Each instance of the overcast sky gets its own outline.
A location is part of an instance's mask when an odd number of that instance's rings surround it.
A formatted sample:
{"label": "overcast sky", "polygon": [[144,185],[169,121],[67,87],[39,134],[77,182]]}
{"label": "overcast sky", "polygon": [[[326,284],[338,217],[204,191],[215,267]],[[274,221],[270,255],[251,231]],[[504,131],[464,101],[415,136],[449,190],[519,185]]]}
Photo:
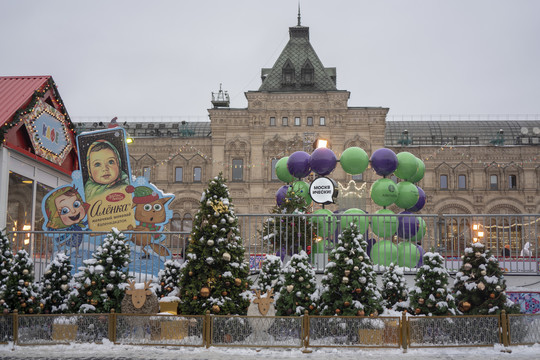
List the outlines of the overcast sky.
{"label": "overcast sky", "polygon": [[[261,83],[260,68],[272,66],[289,39],[288,28],[297,22],[298,0],[201,0],[193,1],[171,0],[97,0],[87,1],[65,0],[30,1],[24,0],[0,0],[0,75],[52,75],[71,117],[92,116],[189,116],[206,118],[212,92],[218,91],[220,82],[231,96],[231,108],[247,107],[244,92],[258,89]],[[325,67],[337,67],[337,89],[351,91],[349,106],[389,106],[391,115],[418,114],[540,114],[540,0],[301,0],[302,25],[309,26],[311,43]]]}

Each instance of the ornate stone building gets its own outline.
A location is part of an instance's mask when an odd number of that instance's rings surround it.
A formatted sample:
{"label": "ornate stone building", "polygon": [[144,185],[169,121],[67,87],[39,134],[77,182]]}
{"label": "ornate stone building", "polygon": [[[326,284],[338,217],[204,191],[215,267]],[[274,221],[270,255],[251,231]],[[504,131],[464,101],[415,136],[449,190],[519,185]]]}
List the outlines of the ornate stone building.
{"label": "ornate stone building", "polygon": [[[209,179],[222,171],[227,180],[238,214],[264,214],[275,204],[275,193],[282,184],[276,177],[273,168],[276,161],[298,150],[311,151],[314,139],[325,138],[338,157],[347,147],[356,146],[363,148],[369,155],[378,148],[389,147],[396,152],[408,151],[425,161],[426,175],[419,184],[427,194],[427,204],[422,214],[540,213],[540,169],[538,157],[540,148],[540,121],[509,118],[504,120],[460,119],[438,119],[426,121],[388,121],[387,116],[389,108],[349,106],[349,91],[337,90],[337,69],[324,67],[309,41],[309,28],[299,24],[289,29],[290,39],[272,68],[261,70],[262,84],[258,90],[245,92],[248,108],[230,108],[226,91],[213,94],[213,108],[208,110],[210,122],[128,122],[123,125],[134,139],[130,149],[132,170],[137,175],[143,174],[159,187],[177,196],[172,205],[175,215],[171,226],[173,230],[190,231],[192,219],[198,208],[201,193]],[[371,213],[378,209],[369,199],[369,189],[378,176],[370,169],[355,177],[347,174],[339,166],[331,175],[341,186],[340,203],[333,208],[361,207]],[[79,123],[81,129],[100,128],[99,124]]]}

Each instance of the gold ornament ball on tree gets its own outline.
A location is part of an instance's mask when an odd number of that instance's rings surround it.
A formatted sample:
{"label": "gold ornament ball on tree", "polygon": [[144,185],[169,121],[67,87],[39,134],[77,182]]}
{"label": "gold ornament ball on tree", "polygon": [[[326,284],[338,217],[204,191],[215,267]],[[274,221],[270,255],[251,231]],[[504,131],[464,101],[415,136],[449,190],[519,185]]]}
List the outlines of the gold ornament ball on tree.
{"label": "gold ornament ball on tree", "polygon": [[27,282],[24,282],[24,286],[27,287],[28,287],[29,283],[30,282],[25,281]]}
{"label": "gold ornament ball on tree", "polygon": [[416,314],[420,314],[421,313],[421,309],[420,308],[416,308],[415,311]]}
{"label": "gold ornament ball on tree", "polygon": [[425,301],[423,298],[419,298],[421,299],[418,299],[418,303],[420,304],[424,304],[424,300]]}
{"label": "gold ornament ball on tree", "polygon": [[345,270],[344,272],[345,276],[349,276],[350,274],[350,270]]}
{"label": "gold ornament ball on tree", "polygon": [[191,276],[193,276],[193,271],[189,271],[188,275]]}
{"label": "gold ornament ball on tree", "polygon": [[223,291],[222,294],[222,296],[227,296],[228,292],[227,294],[227,291]]}
{"label": "gold ornament ball on tree", "polygon": [[23,275],[28,275],[29,273],[30,272],[26,269],[25,269],[22,271]]}
{"label": "gold ornament ball on tree", "polygon": [[212,311],[215,313],[219,313],[220,311],[220,307],[217,305],[213,305],[212,307]]}
{"label": "gold ornament ball on tree", "polygon": [[345,300],[344,305],[345,307],[349,307],[350,306],[350,302],[346,301]]}
{"label": "gold ornament ball on tree", "polygon": [[33,313],[34,312],[33,308],[29,308],[28,311],[29,313]]}
{"label": "gold ornament ball on tree", "polygon": [[242,280],[238,278],[234,278],[236,279],[234,281],[236,286],[240,286],[242,284]]}
{"label": "gold ornament ball on tree", "polygon": [[489,295],[491,299],[494,299],[495,298],[495,294],[493,293],[492,293]]}
{"label": "gold ornament ball on tree", "polygon": [[365,314],[364,310],[358,310],[357,313],[358,316],[364,316]]}
{"label": "gold ornament ball on tree", "polygon": [[92,291],[88,291],[87,294],[87,296],[92,296]]}
{"label": "gold ornament ball on tree", "polygon": [[341,311],[338,307],[335,311],[335,313],[339,315],[341,312]]}
{"label": "gold ornament ball on tree", "polygon": [[228,262],[231,260],[231,256],[230,254],[226,252],[226,254],[225,252],[222,256],[223,260],[224,260]]}
{"label": "gold ornament ball on tree", "polygon": [[356,288],[355,291],[358,295],[359,294],[362,292],[362,289],[360,288]]}
{"label": "gold ornament ball on tree", "polygon": [[24,301],[21,305],[21,307],[25,308],[27,305]]}
{"label": "gold ornament ball on tree", "polygon": [[200,295],[203,297],[208,297],[210,294],[210,289],[207,287],[203,287],[200,291]]}

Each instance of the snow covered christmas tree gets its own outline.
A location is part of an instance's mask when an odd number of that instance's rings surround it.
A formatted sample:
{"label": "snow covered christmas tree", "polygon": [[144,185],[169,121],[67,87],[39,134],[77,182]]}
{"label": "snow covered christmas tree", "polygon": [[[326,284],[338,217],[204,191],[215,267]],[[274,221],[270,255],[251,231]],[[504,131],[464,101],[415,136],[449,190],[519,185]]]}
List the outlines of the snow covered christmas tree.
{"label": "snow covered christmas tree", "polygon": [[383,312],[382,299],[376,285],[376,277],[371,260],[365,251],[367,244],[354,223],[340,234],[336,247],[330,254],[330,261],[325,268],[325,273],[322,279],[322,291],[320,301],[321,315],[360,316],[377,315]]}
{"label": "snow covered christmas tree", "polygon": [[284,282],[276,302],[276,316],[298,316],[303,315],[306,309],[311,314],[315,313],[318,300],[318,293],[314,270],[309,262],[309,257],[303,250],[298,254],[294,254],[283,270],[284,278]]}
{"label": "snow covered christmas tree", "polygon": [[456,309],[454,297],[449,292],[447,288],[449,275],[443,264],[443,257],[438,253],[426,252],[423,257],[423,265],[419,269],[415,278],[415,285],[411,290],[409,294],[410,298],[410,306],[413,313],[417,315],[422,314],[430,316],[456,315]]}
{"label": "snow covered christmas tree", "polygon": [[0,299],[2,293],[5,288],[5,285],[12,267],[13,255],[9,238],[6,236],[5,231],[1,230],[0,233]]}
{"label": "snow covered christmas tree", "polygon": [[409,308],[408,291],[404,275],[403,268],[397,266],[392,263],[382,275],[382,295],[384,302],[386,308],[401,312]]}
{"label": "snow covered christmas tree", "polygon": [[174,296],[179,297],[179,285],[180,281],[182,264],[175,260],[167,260],[164,264],[164,269],[160,270],[158,274],[158,280],[159,286],[156,292],[158,299],[163,297]]}
{"label": "snow covered christmas tree", "polygon": [[180,309],[182,314],[204,314],[208,309],[214,314],[246,315],[250,301],[250,289],[252,282],[248,279],[249,271],[249,265],[245,260],[245,252],[238,227],[238,222],[224,178],[220,175],[209,181],[208,188],[203,192],[198,213],[195,217],[191,237],[186,256],[187,260],[183,267],[180,283]]}
{"label": "snow covered christmas tree", "polygon": [[17,310],[19,314],[35,314],[39,313],[41,309],[36,286],[34,283],[34,276],[33,272],[34,268],[33,263],[28,254],[25,250],[19,250],[13,258],[12,267],[10,270],[5,286],[2,306],[12,312]]}
{"label": "snow covered christmas tree", "polygon": [[519,307],[506,297],[506,283],[498,261],[492,254],[482,243],[478,242],[466,248],[463,257],[463,264],[456,276],[453,289],[458,306],[458,310],[468,315],[474,315],[499,314],[503,309],[508,313],[520,313]]}
{"label": "snow covered christmas tree", "polygon": [[71,279],[72,281],[71,271],[73,267],[70,262],[70,258],[63,252],[58,252],[50,264],[46,268],[41,285],[41,302],[43,306],[42,312],[46,314],[55,314],[68,312],[69,308],[69,297],[71,290],[70,285]]}
{"label": "snow covered christmas tree", "polygon": [[[271,217],[267,219],[263,225],[262,234],[263,240],[267,243],[272,244],[274,249],[285,252],[287,254],[293,254],[297,253],[308,245],[314,243],[317,236],[317,224],[312,222],[304,215],[309,213],[306,198],[300,195],[290,186],[285,198],[281,204],[274,206],[271,210],[271,214],[282,215],[297,215],[295,216]],[[300,192],[305,190],[296,190]]]}
{"label": "snow covered christmas tree", "polygon": [[130,260],[130,248],[126,241],[124,234],[113,228],[111,232],[107,234],[101,246],[96,249],[92,255],[93,258],[84,261],[85,267],[79,268],[81,272],[75,274],[76,284],[75,289],[72,291],[70,299],[70,307],[74,312],[89,313],[109,313],[113,308],[117,313],[121,313],[121,302],[124,296],[128,278],[128,268]]}
{"label": "snow covered christmas tree", "polygon": [[282,262],[280,257],[273,255],[267,255],[262,264],[258,282],[258,289],[265,291],[269,290],[273,288],[274,290],[274,294],[278,294],[280,291],[283,283],[282,266]]}

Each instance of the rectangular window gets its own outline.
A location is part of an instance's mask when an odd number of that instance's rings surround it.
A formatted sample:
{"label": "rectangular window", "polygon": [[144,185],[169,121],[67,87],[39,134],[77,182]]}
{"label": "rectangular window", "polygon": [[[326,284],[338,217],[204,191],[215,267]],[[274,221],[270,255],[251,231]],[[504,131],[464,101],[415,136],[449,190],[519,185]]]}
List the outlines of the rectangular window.
{"label": "rectangular window", "polygon": [[282,126],[288,126],[288,119],[287,117],[283,117],[282,120]]}
{"label": "rectangular window", "polygon": [[175,170],[175,182],[183,182],[183,168],[181,167],[176,167]]}
{"label": "rectangular window", "polygon": [[448,189],[448,176],[446,175],[441,175],[440,178],[440,189]]}
{"label": "rectangular window", "polygon": [[509,175],[508,181],[509,189],[517,189],[517,176],[515,175]]}
{"label": "rectangular window", "polygon": [[271,162],[271,179],[272,181],[279,180],[276,173],[276,165],[279,160],[280,159],[272,159]]}
{"label": "rectangular window", "polygon": [[458,189],[462,189],[460,190],[466,189],[466,176],[464,175],[459,175],[458,178]]}
{"label": "rectangular window", "polygon": [[498,188],[498,176],[496,175],[491,175],[490,178],[490,190],[497,190]]}
{"label": "rectangular window", "polygon": [[276,122],[275,117],[270,117],[270,126],[276,126]]}
{"label": "rectangular window", "polygon": [[301,125],[301,121],[300,117],[295,117],[295,121],[294,125],[296,126],[300,126]]}
{"label": "rectangular window", "polygon": [[194,167],[193,172],[193,181],[196,182],[201,182],[202,180],[202,171],[201,167]]}
{"label": "rectangular window", "polygon": [[356,181],[363,181],[363,173],[360,173],[362,174],[352,175],[352,179]]}
{"label": "rectangular window", "polygon": [[233,164],[232,175],[232,181],[243,181],[243,160],[241,159],[233,159],[232,166]]}
{"label": "rectangular window", "polygon": [[319,124],[321,126],[325,126],[326,124],[325,117],[320,117]]}
{"label": "rectangular window", "polygon": [[149,167],[143,167],[143,176],[146,180],[150,181],[151,172],[151,168]]}
{"label": "rectangular window", "polygon": [[313,117],[307,117],[307,126],[313,126]]}

